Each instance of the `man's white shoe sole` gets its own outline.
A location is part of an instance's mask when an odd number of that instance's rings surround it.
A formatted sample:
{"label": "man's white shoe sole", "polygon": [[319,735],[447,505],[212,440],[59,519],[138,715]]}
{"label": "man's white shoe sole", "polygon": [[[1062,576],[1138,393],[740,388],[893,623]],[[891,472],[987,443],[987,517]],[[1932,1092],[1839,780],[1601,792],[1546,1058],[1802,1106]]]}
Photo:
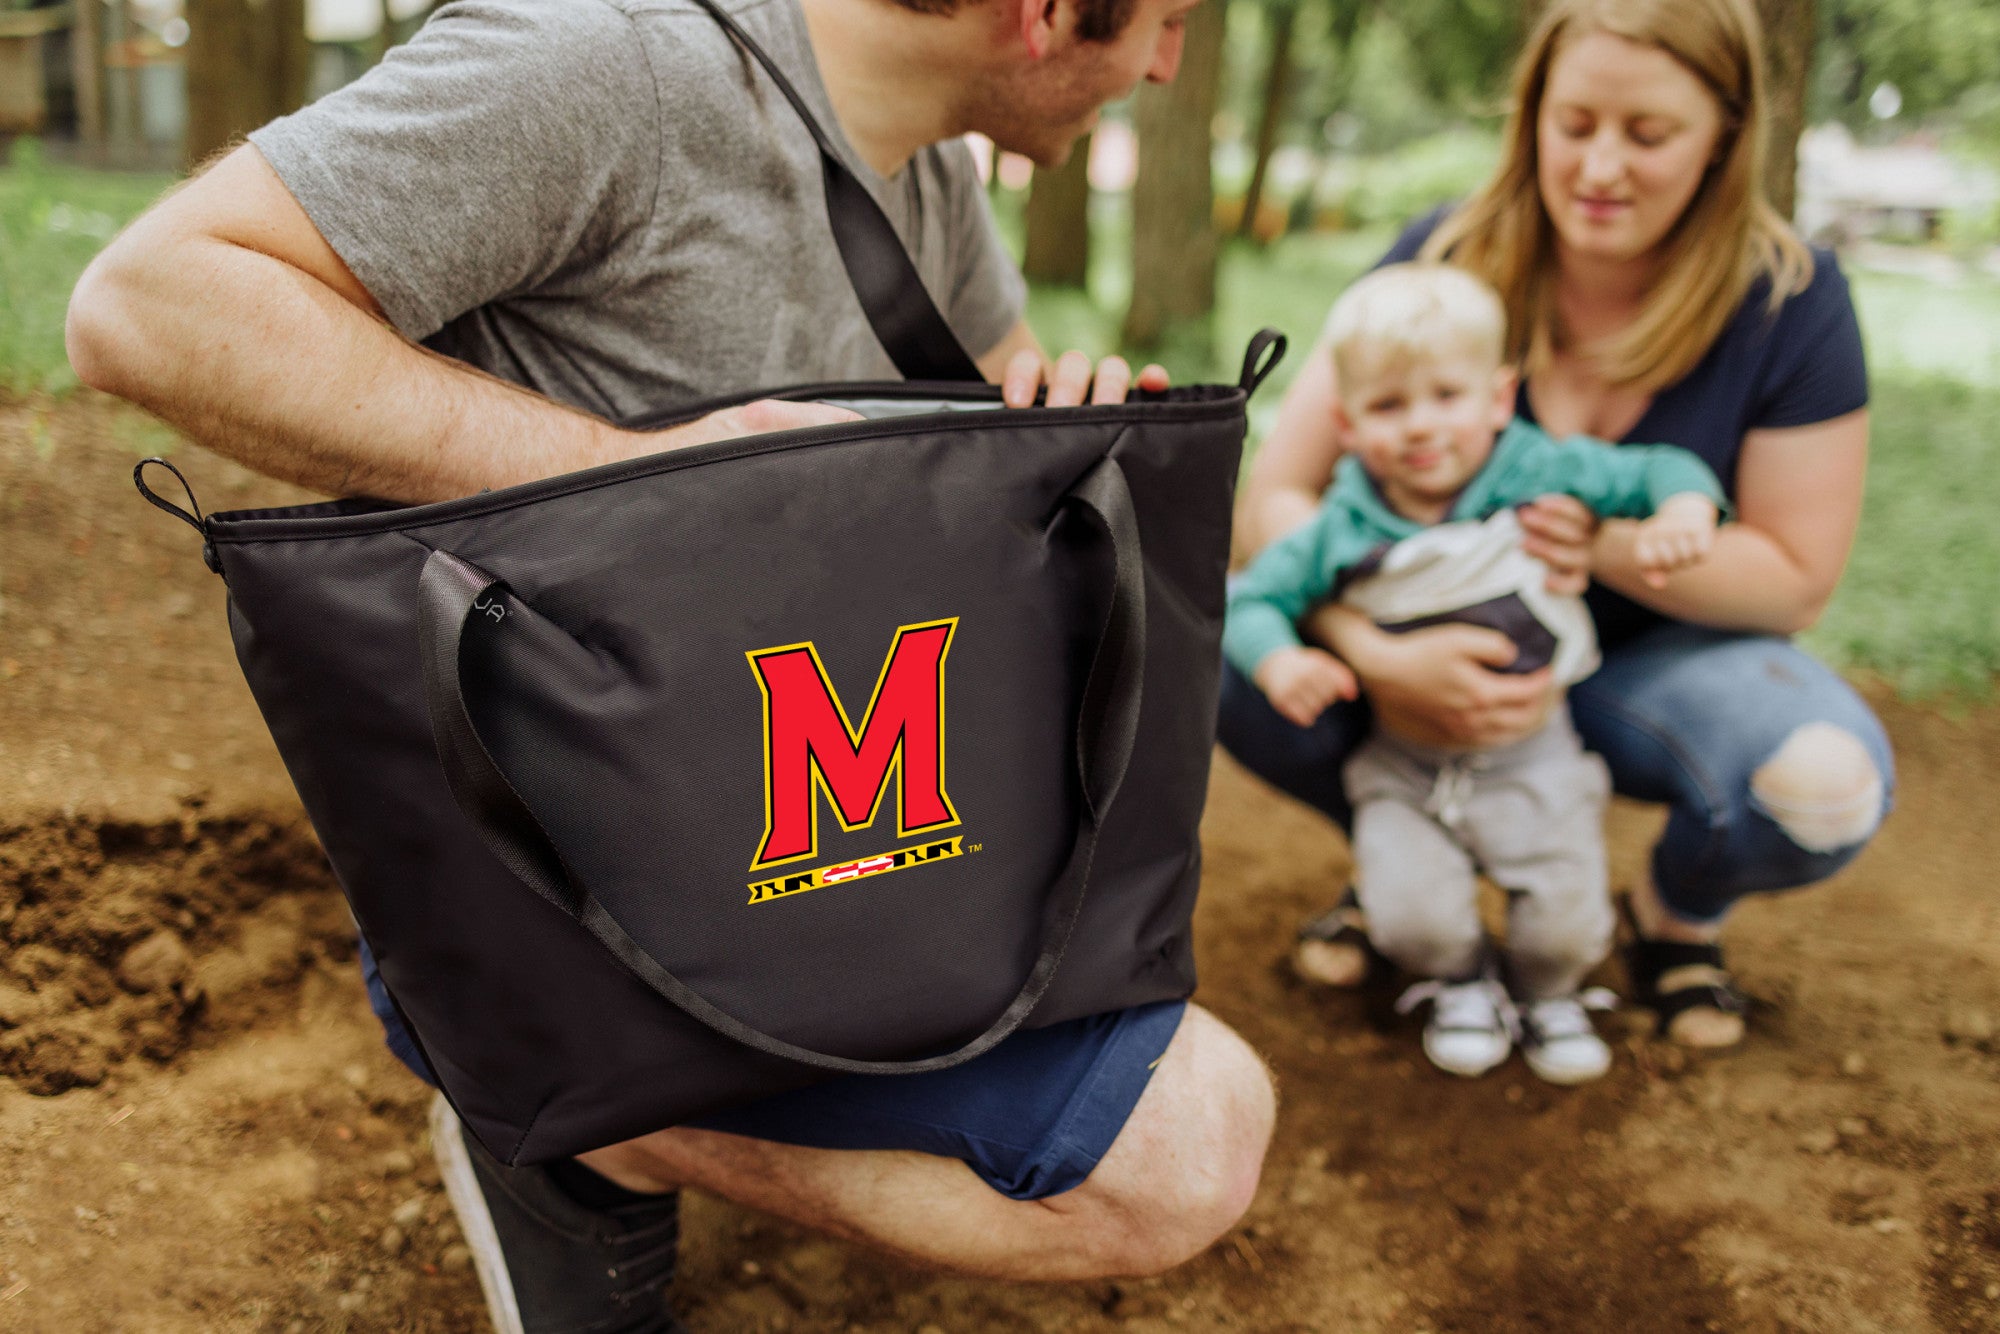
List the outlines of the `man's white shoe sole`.
{"label": "man's white shoe sole", "polygon": [[433,1153],[467,1245],[497,1334],[525,1334],[505,1258],[487,1205],[472,1164],[458,1117],[440,1092],[433,1100],[429,1117]]}

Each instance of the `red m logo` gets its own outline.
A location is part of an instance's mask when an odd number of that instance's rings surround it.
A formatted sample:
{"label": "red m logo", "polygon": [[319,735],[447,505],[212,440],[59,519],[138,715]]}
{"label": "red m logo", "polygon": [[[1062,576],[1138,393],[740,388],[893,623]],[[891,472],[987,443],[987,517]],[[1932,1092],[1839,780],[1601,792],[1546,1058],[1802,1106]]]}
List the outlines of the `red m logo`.
{"label": "red m logo", "polygon": [[817,851],[817,792],[824,790],[847,832],[873,824],[893,768],[898,770],[898,834],[907,835],[959,823],[944,789],[943,669],[957,618],[899,627],[859,729],[851,723],[811,642],[747,653],[764,698],[765,772],[765,831],[752,871],[810,856]]}

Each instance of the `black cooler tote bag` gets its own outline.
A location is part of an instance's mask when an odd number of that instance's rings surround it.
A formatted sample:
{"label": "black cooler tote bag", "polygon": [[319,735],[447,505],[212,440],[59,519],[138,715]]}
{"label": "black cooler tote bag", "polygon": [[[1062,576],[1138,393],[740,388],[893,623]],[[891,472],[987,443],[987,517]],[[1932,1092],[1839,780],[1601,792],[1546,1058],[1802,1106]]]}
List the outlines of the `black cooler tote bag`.
{"label": "black cooler tote bag", "polygon": [[1113,407],[1005,410],[950,336],[888,224],[813,127],[825,151],[830,221],[876,331],[910,381],[812,386],[749,395],[842,403],[866,420],[703,445],[438,504],[403,507],[356,501],[189,517],[228,588],[231,631],[244,672],[407,1026],[464,1122],[504,1162],[562,1157],[840,1073],[893,1075],[970,1060],[1015,1030],[1190,994],[1195,983],[1189,927],[1199,874],[1198,828],[1213,738],[1230,514],[1250,392],[1283,352],[1274,333],[1253,340],[1239,384],[1182,387]]}

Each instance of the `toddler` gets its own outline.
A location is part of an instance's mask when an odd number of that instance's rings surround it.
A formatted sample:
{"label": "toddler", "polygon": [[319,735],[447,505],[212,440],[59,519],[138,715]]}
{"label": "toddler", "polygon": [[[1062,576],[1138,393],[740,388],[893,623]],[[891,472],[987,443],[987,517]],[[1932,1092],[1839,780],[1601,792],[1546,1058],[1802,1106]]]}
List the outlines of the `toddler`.
{"label": "toddler", "polygon": [[[1509,672],[1549,667],[1565,687],[1597,666],[1596,635],[1580,598],[1549,595],[1546,566],[1523,551],[1513,507],[1554,492],[1578,498],[1604,517],[1645,518],[1635,542],[1639,565],[1653,579],[1707,555],[1724,498],[1713,472],[1692,453],[1670,446],[1613,446],[1581,436],[1559,441],[1513,415],[1518,376],[1503,360],[1505,314],[1497,295],[1467,272],[1441,264],[1398,264],[1371,272],[1336,302],[1326,332],[1338,382],[1333,421],[1344,453],[1317,517],[1267,548],[1231,588],[1223,650],[1291,723],[1307,727],[1333,701],[1354,696],[1355,678],[1333,654],[1301,643],[1295,624],[1319,602],[1338,599],[1393,633],[1446,622],[1469,622],[1506,632],[1520,651]],[[1498,1066],[1518,1039],[1531,1070],[1554,1083],[1576,1083],[1602,1076],[1611,1062],[1577,988],[1608,951],[1613,931],[1601,824],[1610,786],[1603,761],[1584,751],[1562,706],[1536,734],[1502,747],[1460,752],[1405,740],[1378,724],[1342,771],[1352,807],[1356,887],[1374,947],[1423,981],[1406,992],[1399,1009],[1432,1000],[1423,1046],[1434,1065],[1473,1077]],[[1477,913],[1475,871],[1482,870],[1509,895],[1505,960],[1497,960]]]}

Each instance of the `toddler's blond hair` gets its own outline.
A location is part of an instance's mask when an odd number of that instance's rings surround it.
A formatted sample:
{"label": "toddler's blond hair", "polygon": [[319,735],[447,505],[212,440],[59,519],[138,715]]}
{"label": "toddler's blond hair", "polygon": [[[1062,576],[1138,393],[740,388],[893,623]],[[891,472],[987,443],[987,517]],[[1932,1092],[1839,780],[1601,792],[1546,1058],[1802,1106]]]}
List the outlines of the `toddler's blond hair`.
{"label": "toddler's blond hair", "polygon": [[1323,340],[1331,350],[1342,393],[1388,370],[1404,368],[1440,354],[1476,354],[1498,368],[1504,355],[1507,316],[1499,296],[1483,281],[1462,269],[1444,263],[1412,262],[1384,266],[1355,281],[1336,301],[1328,317]]}

